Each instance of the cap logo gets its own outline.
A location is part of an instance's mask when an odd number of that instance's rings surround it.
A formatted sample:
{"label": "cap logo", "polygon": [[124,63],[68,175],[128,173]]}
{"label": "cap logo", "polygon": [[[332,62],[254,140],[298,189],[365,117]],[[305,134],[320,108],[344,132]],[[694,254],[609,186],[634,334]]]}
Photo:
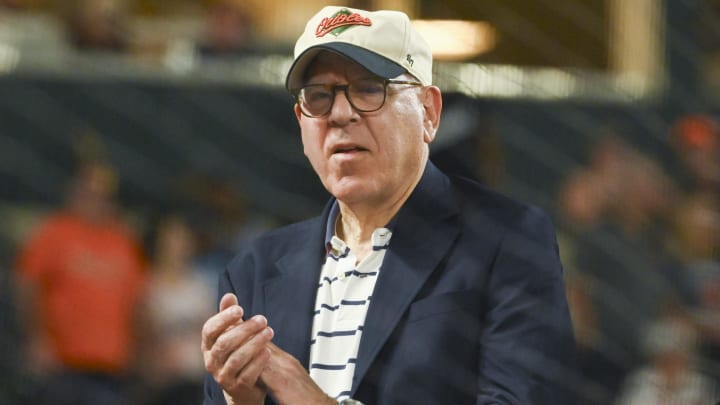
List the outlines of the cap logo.
{"label": "cap logo", "polygon": [[352,13],[346,9],[342,9],[330,17],[324,17],[318,26],[317,26],[315,34],[318,38],[330,33],[335,36],[337,36],[351,26],[358,25],[371,26],[372,24],[370,18],[364,17],[357,13]]}

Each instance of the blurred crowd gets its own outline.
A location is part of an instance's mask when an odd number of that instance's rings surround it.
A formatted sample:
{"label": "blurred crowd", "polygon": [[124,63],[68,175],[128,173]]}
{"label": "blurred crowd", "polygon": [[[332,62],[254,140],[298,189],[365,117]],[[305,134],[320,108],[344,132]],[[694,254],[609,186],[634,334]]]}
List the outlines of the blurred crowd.
{"label": "blurred crowd", "polygon": [[719,397],[720,363],[720,139],[716,120],[704,115],[688,115],[678,120],[668,138],[678,170],[667,170],[656,159],[632,146],[620,136],[610,135],[602,138],[591,148],[586,165],[568,176],[558,198],[558,219],[561,230],[560,246],[564,259],[568,296],[579,349],[578,354],[581,376],[579,387],[585,403],[596,404],[697,404],[714,403]]}
{"label": "blurred crowd", "polygon": [[[15,323],[6,325],[16,331],[10,363],[16,366],[12,392],[17,403],[54,404],[199,404],[204,370],[198,345],[202,323],[215,310],[217,277],[239,245],[258,233],[278,225],[278,221],[253,211],[233,180],[199,173],[181,178],[177,188],[177,204],[148,213],[140,220],[129,215],[116,198],[120,179],[106,160],[83,158],[68,186],[64,206],[41,216],[26,239],[19,244],[9,277]],[[599,138],[590,148],[586,162],[564,178],[556,201],[559,244],[565,269],[567,292],[578,345],[578,372],[567,383],[576,390],[582,404],[705,404],[720,399],[720,132],[716,120],[706,115],[688,115],[677,121],[667,139],[677,164],[670,169],[617,133]],[[462,144],[462,151],[477,150],[476,158],[502,152],[493,129],[477,130],[471,138],[475,145]],[[502,158],[490,165],[476,164],[461,168],[462,175],[475,176],[493,187],[502,188]],[[437,159],[453,160],[439,153]]]}
{"label": "blurred crowd", "polygon": [[18,348],[7,376],[14,376],[8,399],[0,391],[0,402],[44,404],[197,404],[202,401],[203,361],[199,348],[202,324],[215,310],[218,275],[241,242],[273,224],[263,216],[249,214],[247,204],[238,190],[218,177],[199,175],[184,180],[178,187],[178,204],[166,209],[161,207],[138,221],[117,199],[118,177],[113,167],[105,160],[81,159],[68,186],[64,205],[42,215],[17,250],[10,279],[15,317],[11,326],[18,331],[12,343]]}
{"label": "blurred crowd", "polygon": [[[43,23],[53,22],[54,31],[44,26],[41,31],[53,31],[60,43],[66,44],[68,48],[87,53],[99,53],[131,56],[144,61],[161,61],[174,51],[178,44],[188,43],[190,53],[200,61],[244,57],[258,52],[260,39],[255,34],[253,17],[250,12],[250,8],[243,0],[205,0],[199,1],[177,0],[168,1],[140,0],[73,0],[67,1],[45,0],[0,0],[0,22],[9,22],[14,16],[35,15],[45,16]],[[19,27],[32,33],[33,27]],[[21,19],[25,25],[28,20]]]}
{"label": "blurred crowd", "polygon": [[[0,305],[13,309],[14,317],[0,317],[0,344],[3,355],[0,374],[17,377],[0,382],[0,404],[5,390],[15,403],[52,404],[200,404],[203,367],[199,347],[201,323],[215,310],[217,276],[240,244],[279,221],[255,213],[232,180],[198,174],[187,178],[178,186],[179,204],[146,215],[138,222],[117,199],[119,180],[111,164],[103,159],[80,159],[68,188],[64,206],[42,217],[13,254],[12,271],[0,271]],[[560,249],[565,269],[567,292],[578,345],[578,374],[567,382],[575,388],[582,404],[707,404],[720,399],[720,126],[713,116],[698,114],[678,118],[666,138],[673,155],[671,167],[618,134],[605,135],[592,144],[582,165],[563,179],[555,204]],[[69,41],[79,49],[118,52],[135,52],[136,43],[128,27],[128,2],[117,0],[76,0],[63,3],[59,13]],[[251,19],[239,0],[202,1],[206,13],[194,51],[203,58],[238,57],[256,52]],[[470,145],[461,146],[472,165],[458,169],[494,187],[502,188],[502,136],[485,127]],[[41,1],[0,0],[0,9],[18,13]],[[454,156],[436,156],[450,166],[458,164]],[[159,2],[147,1],[144,8],[161,7]]]}

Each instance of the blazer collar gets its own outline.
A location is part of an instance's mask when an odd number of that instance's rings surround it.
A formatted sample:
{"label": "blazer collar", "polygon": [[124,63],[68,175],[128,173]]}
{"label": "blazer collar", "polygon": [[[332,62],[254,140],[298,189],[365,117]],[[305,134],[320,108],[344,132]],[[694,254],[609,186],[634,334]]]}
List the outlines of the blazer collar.
{"label": "blazer collar", "polygon": [[409,306],[430,275],[443,259],[459,234],[457,216],[459,209],[457,201],[453,195],[449,179],[432,164],[428,161],[420,182],[398,214],[392,238],[381,268],[363,329],[363,336],[360,344],[352,390],[354,394],[370,366]]}

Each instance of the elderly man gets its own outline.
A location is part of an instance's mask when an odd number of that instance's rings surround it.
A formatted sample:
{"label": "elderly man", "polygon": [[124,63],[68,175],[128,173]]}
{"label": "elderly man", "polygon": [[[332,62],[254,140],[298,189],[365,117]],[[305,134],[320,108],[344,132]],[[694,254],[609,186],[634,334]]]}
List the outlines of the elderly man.
{"label": "elderly man", "polygon": [[205,404],[490,404],[567,404],[560,378],[571,374],[573,340],[553,228],[543,212],[492,192],[468,180],[447,177],[428,161],[429,145],[435,137],[442,109],[441,91],[432,84],[432,52],[403,13],[391,11],[370,12],[342,7],[325,7],[309,21],[295,48],[295,59],[285,83],[296,99],[295,113],[301,130],[304,152],[326,189],[333,196],[320,217],[269,232],[242,250],[220,278],[220,312],[205,322],[202,345],[207,371]]}

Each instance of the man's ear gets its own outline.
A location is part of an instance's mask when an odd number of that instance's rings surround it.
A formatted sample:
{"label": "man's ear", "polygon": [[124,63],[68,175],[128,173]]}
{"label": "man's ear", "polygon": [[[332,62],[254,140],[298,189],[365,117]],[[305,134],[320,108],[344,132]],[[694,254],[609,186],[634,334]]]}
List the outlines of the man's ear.
{"label": "man's ear", "polygon": [[296,102],[294,105],[294,110],[296,117],[296,118],[298,121],[299,122],[302,116],[302,114],[299,106]]}
{"label": "man's ear", "polygon": [[424,141],[429,144],[433,141],[439,125],[442,108],[442,97],[440,89],[436,86],[429,86],[424,89],[422,97],[425,115],[423,124],[424,130]]}

